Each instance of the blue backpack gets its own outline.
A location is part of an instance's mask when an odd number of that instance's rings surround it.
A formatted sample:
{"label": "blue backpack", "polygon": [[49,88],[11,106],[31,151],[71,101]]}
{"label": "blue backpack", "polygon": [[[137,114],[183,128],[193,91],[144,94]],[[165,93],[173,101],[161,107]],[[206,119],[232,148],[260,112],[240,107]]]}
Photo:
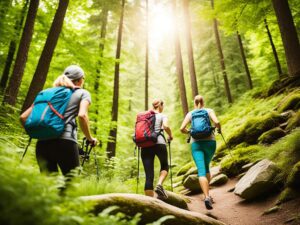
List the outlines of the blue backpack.
{"label": "blue backpack", "polygon": [[209,137],[212,133],[213,128],[212,130],[210,119],[207,110],[203,109],[199,109],[192,112],[191,127],[190,132],[191,136],[195,139],[199,139]]}
{"label": "blue backpack", "polygon": [[25,123],[25,129],[27,133],[31,138],[42,139],[51,139],[59,137],[63,133],[65,126],[66,122],[64,118],[64,114],[72,95],[74,90],[64,87],[55,87],[53,88],[45,89],[38,94],[34,101],[32,111]]}

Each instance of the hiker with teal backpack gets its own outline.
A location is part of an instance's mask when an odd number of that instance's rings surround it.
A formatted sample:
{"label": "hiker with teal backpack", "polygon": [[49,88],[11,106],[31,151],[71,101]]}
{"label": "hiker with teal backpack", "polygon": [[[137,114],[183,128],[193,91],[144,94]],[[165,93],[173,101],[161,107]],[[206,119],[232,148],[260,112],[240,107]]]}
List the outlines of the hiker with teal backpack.
{"label": "hiker with teal backpack", "polygon": [[[163,187],[163,183],[166,178],[168,174],[169,168],[167,147],[166,146],[167,142],[164,136],[163,130],[168,134],[168,143],[173,139],[171,130],[168,124],[168,118],[162,113],[164,108],[164,104],[162,100],[157,99],[152,102],[153,109],[145,112],[142,112],[137,115],[137,119],[135,127],[135,131],[134,140],[139,149],[141,147],[141,156],[146,176],[146,179],[144,189],[145,195],[152,197],[154,197],[154,190],[156,193],[158,198],[162,199],[166,199],[168,197]],[[156,155],[160,162],[160,173],[158,181],[155,189],[153,188],[154,176],[154,161]]]}
{"label": "hiker with teal backpack", "polygon": [[89,126],[88,109],[91,102],[91,96],[89,92],[82,88],[85,77],[84,72],[79,66],[71,65],[65,69],[63,75],[59,76],[54,83],[54,87],[41,91],[36,97],[32,106],[22,113],[20,117],[21,122],[30,138],[34,138],[38,139],[36,146],[36,156],[40,171],[48,173],[58,172],[58,166],[64,175],[68,175],[71,171],[80,165],[79,160],[79,152],[77,142],[77,130],[76,117],[78,116],[81,129],[83,133],[91,145],[94,146],[97,144],[97,139],[92,137]]}
{"label": "hiker with teal backpack", "polygon": [[[194,110],[190,111],[186,116],[182,124],[180,129],[182,133],[189,134],[191,135],[190,139],[191,145],[192,155],[195,163],[197,167],[198,171],[199,182],[205,198],[204,201],[206,209],[213,209],[211,196],[209,194],[209,184],[211,177],[209,166],[216,149],[216,143],[214,133],[214,129],[211,125],[211,119],[220,134],[221,130],[221,126],[218,119],[215,114],[213,110],[209,108],[204,108],[204,100],[202,96],[198,95],[194,99]],[[187,129],[187,125],[191,123],[191,127],[190,130]]]}

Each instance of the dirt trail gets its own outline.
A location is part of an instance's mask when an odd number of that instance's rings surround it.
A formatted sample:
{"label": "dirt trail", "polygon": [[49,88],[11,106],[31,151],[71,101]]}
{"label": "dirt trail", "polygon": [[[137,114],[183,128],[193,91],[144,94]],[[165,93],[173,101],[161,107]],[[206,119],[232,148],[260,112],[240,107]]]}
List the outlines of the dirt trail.
{"label": "dirt trail", "polygon": [[[278,196],[273,195],[260,200],[249,202],[242,199],[232,192],[227,192],[236,185],[237,180],[229,180],[226,185],[221,186],[210,190],[210,194],[213,198],[215,202],[213,210],[206,210],[203,202],[203,198],[201,194],[197,195],[190,196],[191,201],[188,205],[190,210],[203,213],[207,215],[215,218],[229,225],[275,225],[279,224],[300,225],[300,199],[294,200],[287,203],[281,205],[281,209],[274,213],[267,215],[261,215],[264,211],[274,206]],[[293,218],[298,215],[298,220],[295,220],[289,223],[284,223],[289,219]]]}

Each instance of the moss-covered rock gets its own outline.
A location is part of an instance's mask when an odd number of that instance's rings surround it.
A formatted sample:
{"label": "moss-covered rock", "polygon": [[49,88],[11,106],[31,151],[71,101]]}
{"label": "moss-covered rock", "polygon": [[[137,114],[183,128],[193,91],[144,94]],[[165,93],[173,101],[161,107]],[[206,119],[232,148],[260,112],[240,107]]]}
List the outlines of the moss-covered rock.
{"label": "moss-covered rock", "polygon": [[255,158],[254,153],[261,151],[262,147],[258,145],[253,145],[253,146],[234,148],[236,149],[231,149],[231,154],[227,153],[229,154],[224,158],[222,160],[220,164],[221,168],[221,172],[225,174],[229,177],[231,177],[235,176],[239,174],[243,171],[242,167],[247,164],[251,162],[255,162],[259,159]]}
{"label": "moss-covered rock", "polygon": [[186,174],[184,174],[183,180],[184,180],[190,175],[199,173],[198,172],[198,171],[197,167],[193,167],[189,169]]}
{"label": "moss-covered rock", "polygon": [[182,184],[184,175],[179,175],[181,176],[177,176],[173,177],[173,183],[176,183],[181,182]]}
{"label": "moss-covered rock", "polygon": [[228,177],[224,174],[220,174],[211,179],[210,184],[210,185],[215,186],[220,186],[226,183],[227,183],[228,179]]}
{"label": "moss-covered rock", "polygon": [[277,108],[279,112],[283,112],[289,110],[296,110],[300,108],[296,108],[299,106],[300,98],[300,93],[298,92],[294,92],[296,93],[292,93],[284,98],[279,104],[278,108]]}
{"label": "moss-covered rock", "polygon": [[288,177],[287,182],[287,186],[296,188],[300,188],[300,160],[299,162],[295,164],[291,172]]}
{"label": "moss-covered rock", "polygon": [[291,131],[293,129],[297,127],[300,127],[300,109],[295,115],[288,120],[286,128],[287,131]]}
{"label": "moss-covered rock", "polygon": [[184,175],[188,170],[194,166],[195,166],[194,162],[192,161],[186,164],[182,167],[180,168],[176,175],[177,176]]}
{"label": "moss-covered rock", "polygon": [[282,129],[278,127],[277,127],[275,128],[274,128],[262,134],[258,139],[259,143],[266,144],[270,144],[277,140],[278,139],[286,135],[285,131]]}
{"label": "moss-covered rock", "polygon": [[198,175],[192,175],[188,176],[185,180],[184,179],[183,186],[186,188],[192,191],[198,192],[202,192],[202,190],[200,186],[199,181]]}
{"label": "moss-covered rock", "polygon": [[299,192],[297,190],[289,187],[288,187],[284,189],[281,193],[277,201],[277,204],[280,204],[294,199],[300,196]]}
{"label": "moss-covered rock", "polygon": [[232,147],[237,145],[243,142],[245,142],[249,144],[256,144],[257,142],[258,137],[263,133],[271,129],[276,127],[281,123],[285,122],[285,117],[275,112],[273,112],[263,116],[259,116],[257,117],[251,118],[242,126],[235,131],[228,139],[227,143],[229,147]]}
{"label": "moss-covered rock", "polygon": [[290,90],[294,88],[296,88],[300,86],[300,77],[298,76],[290,76],[284,75],[279,79],[273,82],[271,86],[267,92],[266,97],[276,94],[282,93],[285,91]]}

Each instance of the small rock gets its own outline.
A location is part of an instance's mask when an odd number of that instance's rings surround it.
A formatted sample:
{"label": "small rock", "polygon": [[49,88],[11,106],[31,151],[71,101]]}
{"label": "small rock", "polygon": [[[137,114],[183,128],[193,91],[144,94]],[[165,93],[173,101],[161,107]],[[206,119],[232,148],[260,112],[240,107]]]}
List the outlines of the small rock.
{"label": "small rock", "polygon": [[235,187],[230,188],[232,189],[227,190],[227,192],[233,192],[235,189]]}
{"label": "small rock", "polygon": [[247,164],[243,166],[242,165],[242,170],[240,171],[244,172],[248,171],[255,163],[252,162]]}
{"label": "small rock", "polygon": [[202,190],[200,186],[198,175],[190,175],[184,180],[183,185],[184,187],[192,191],[201,191],[202,193]]}
{"label": "small rock", "polygon": [[247,173],[245,172],[243,173],[242,173],[237,176],[238,180],[239,180]]}
{"label": "small rock", "polygon": [[276,206],[273,207],[265,211],[264,211],[263,215],[266,215],[277,212],[280,208],[281,210],[281,207],[276,205]]}

